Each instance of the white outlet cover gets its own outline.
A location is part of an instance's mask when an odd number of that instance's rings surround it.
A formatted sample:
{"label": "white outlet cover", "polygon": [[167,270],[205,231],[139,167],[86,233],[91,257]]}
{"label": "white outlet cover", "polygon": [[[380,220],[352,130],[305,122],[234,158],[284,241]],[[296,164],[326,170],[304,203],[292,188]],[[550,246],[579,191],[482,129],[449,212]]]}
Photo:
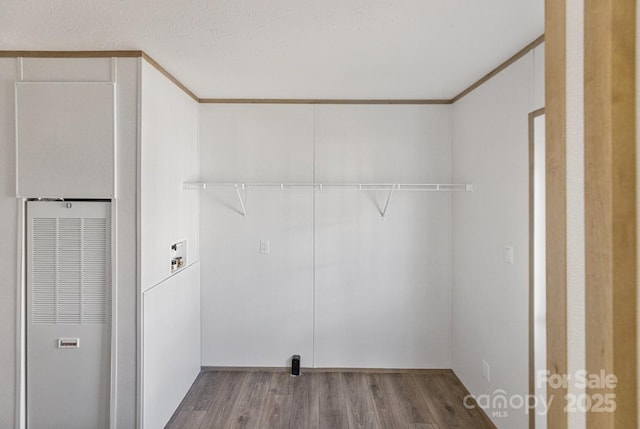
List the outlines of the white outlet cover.
{"label": "white outlet cover", "polygon": [[263,254],[269,254],[270,250],[270,245],[269,240],[261,240],[260,243],[260,253]]}
{"label": "white outlet cover", "polygon": [[482,364],[482,376],[487,380],[485,381],[490,382],[490,368],[489,364],[485,361],[483,359]]}
{"label": "white outlet cover", "polygon": [[509,264],[513,264],[514,262],[514,246],[512,245],[505,245],[504,248],[504,262]]}

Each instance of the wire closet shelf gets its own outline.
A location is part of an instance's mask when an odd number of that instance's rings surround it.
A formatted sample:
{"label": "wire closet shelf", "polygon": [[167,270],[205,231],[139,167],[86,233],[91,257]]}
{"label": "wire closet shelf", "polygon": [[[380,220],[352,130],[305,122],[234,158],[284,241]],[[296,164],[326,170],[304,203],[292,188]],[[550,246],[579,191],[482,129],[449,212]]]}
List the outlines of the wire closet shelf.
{"label": "wire closet shelf", "polygon": [[433,184],[411,183],[402,184],[384,183],[245,183],[223,182],[185,182],[183,186],[185,190],[227,189],[250,190],[302,190],[307,189],[326,190],[335,189],[365,191],[388,191],[392,190],[403,191],[473,191],[473,184]]}
{"label": "wire closet shelf", "polygon": [[265,183],[205,182],[183,182],[183,190],[229,189],[235,191],[241,208],[241,214],[246,217],[246,211],[243,197],[240,191],[281,191],[304,190],[308,189],[320,191],[327,190],[377,191],[386,191],[388,194],[384,208],[380,213],[383,219],[388,209],[392,194],[396,191],[448,192],[462,191],[473,192],[473,184],[434,184],[412,183],[398,184],[400,183]]}

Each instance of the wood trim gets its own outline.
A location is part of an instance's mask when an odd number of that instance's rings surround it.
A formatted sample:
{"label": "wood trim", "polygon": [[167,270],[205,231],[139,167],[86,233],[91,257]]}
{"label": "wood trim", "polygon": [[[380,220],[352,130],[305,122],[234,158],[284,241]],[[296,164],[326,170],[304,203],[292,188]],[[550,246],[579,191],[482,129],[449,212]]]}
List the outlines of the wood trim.
{"label": "wood trim", "polygon": [[[535,276],[534,272],[535,262],[535,221],[535,157],[535,120],[537,117],[545,114],[545,109],[541,108],[530,113],[528,117],[529,131],[529,303],[528,307],[529,315],[528,319],[529,327],[529,379],[528,377],[530,399],[535,397],[535,310],[534,306],[535,296]],[[529,411],[529,429],[535,429],[536,411]]]}
{"label": "wood trim", "polygon": [[86,58],[137,57],[143,57],[143,52],[139,50],[122,50],[100,51],[35,51],[18,50],[14,51],[0,51],[0,58]]}
{"label": "wood trim", "polygon": [[455,103],[473,91],[504,70],[524,56],[530,51],[540,45],[545,41],[545,35],[543,34],[515,54],[479,80],[464,90],[452,99],[450,101],[451,104]]}
{"label": "wood trim", "polygon": [[306,368],[305,371],[310,372],[328,373],[337,372],[342,373],[349,372],[371,374],[445,374],[452,374],[454,370],[446,368],[425,369],[417,368]]}
{"label": "wood trim", "polygon": [[0,58],[92,58],[115,57],[141,57],[181,89],[195,101],[204,104],[299,104],[362,105],[448,105],[453,104],[511,65],[530,51],[544,42],[545,38],[543,34],[518,52],[503,63],[452,99],[290,99],[268,98],[200,98],[144,51],[140,50],[81,51],[30,51],[26,50],[0,51]]}
{"label": "wood trim", "polygon": [[523,48],[511,57],[482,78],[451,99],[264,99],[242,98],[204,98],[200,99],[200,103],[207,104],[323,104],[346,105],[356,104],[365,105],[371,104],[388,105],[446,105],[453,104],[479,87],[534,49],[544,43],[545,39],[545,35],[543,34]]}
{"label": "wood trim", "polygon": [[[546,259],[547,269],[546,280],[547,300],[547,368],[550,375],[564,375],[568,373],[567,336],[567,247],[566,192],[566,9],[566,0],[545,0],[545,66],[546,154]],[[548,429],[565,429],[569,426],[565,411],[567,388],[552,389],[548,386],[547,391],[548,398],[553,398],[547,415]]]}
{"label": "wood trim", "polygon": [[[454,374],[452,369],[416,369],[394,368],[316,368],[302,367],[300,372],[319,373],[354,373],[377,374]],[[290,367],[240,367],[218,366],[202,366],[200,371],[214,371],[237,372],[257,371],[270,372],[290,372]]]}
{"label": "wood trim", "polygon": [[201,101],[198,97],[176,78],[150,56],[144,52],[142,52],[142,58],[155,68],[184,92],[192,98],[196,102],[200,103]]}
{"label": "wood trim", "polygon": [[188,95],[197,102],[201,102],[199,98],[183,84],[151,57],[143,51],[139,50],[116,50],[94,51],[38,51],[16,50],[14,51],[0,51],[0,58],[111,58],[115,57],[122,58],[143,58],[150,64]]}
{"label": "wood trim", "polygon": [[591,374],[607,373],[617,375],[617,388],[587,389],[588,395],[615,394],[616,412],[587,412],[587,424],[588,428],[636,428],[638,423],[637,411],[636,284],[636,149],[635,72],[636,0],[585,0],[585,198],[586,300],[586,369]]}
{"label": "wood trim", "polygon": [[252,99],[248,98],[244,99],[226,98],[207,98],[200,99],[200,103],[207,104],[312,104],[359,105],[446,105],[451,104],[451,100],[445,99]]}

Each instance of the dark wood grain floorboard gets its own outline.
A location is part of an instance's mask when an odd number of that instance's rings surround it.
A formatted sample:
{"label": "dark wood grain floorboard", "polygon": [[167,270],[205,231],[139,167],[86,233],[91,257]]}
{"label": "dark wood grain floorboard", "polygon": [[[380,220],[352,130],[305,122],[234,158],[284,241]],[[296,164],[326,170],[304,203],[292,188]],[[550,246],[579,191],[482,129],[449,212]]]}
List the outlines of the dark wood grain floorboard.
{"label": "dark wood grain floorboard", "polygon": [[349,428],[348,418],[347,416],[344,392],[341,380],[341,375],[338,373],[319,373],[317,376],[319,383],[319,427],[322,429],[345,429]]}
{"label": "dark wood grain floorboard", "polygon": [[449,373],[447,374],[441,374],[442,385],[450,387],[454,403],[461,404],[460,413],[465,415],[466,420],[472,422],[474,427],[483,428],[495,429],[495,425],[490,420],[487,415],[477,409],[470,413],[464,413],[467,409],[464,406],[464,399],[469,393],[462,383],[454,373]]}
{"label": "dark wood grain floorboard", "polygon": [[441,429],[435,424],[427,424],[417,423],[415,424],[409,424],[407,427],[407,429]]}
{"label": "dark wood grain floorboard", "polygon": [[[193,409],[199,411],[206,411],[211,405],[217,396],[218,392],[223,386],[223,382],[226,373],[201,373],[197,382],[201,385],[198,390],[193,394],[197,396],[193,399]],[[187,397],[185,401],[190,400]]]}
{"label": "dark wood grain floorboard", "polygon": [[206,382],[207,375],[201,372],[196,379],[183,400],[180,406],[173,415],[165,427],[168,428],[198,428],[204,416],[206,407],[204,407],[200,410],[195,410],[199,398]]}
{"label": "dark wood grain floorboard", "polygon": [[457,408],[452,403],[448,390],[444,392],[436,376],[429,375],[414,375],[413,377],[424,398],[427,405],[436,419],[436,423],[442,428],[461,428],[461,416],[458,416]]}
{"label": "dark wood grain floorboard", "polygon": [[167,429],[198,429],[202,423],[208,409],[212,404],[222,386],[221,382],[224,378],[224,373],[201,372],[196,379],[181,404],[165,427]]}
{"label": "dark wood grain floorboard", "polygon": [[468,391],[451,371],[350,372],[346,371],[305,372],[299,377],[291,377],[287,372],[249,370],[245,371],[202,371],[167,425],[168,429],[420,429],[494,429],[495,427],[481,411],[464,407],[463,400]]}
{"label": "dark wood grain floorboard", "polygon": [[182,429],[199,429],[204,419],[207,411],[201,410],[182,410],[175,413],[170,421],[165,428]]}
{"label": "dark wood grain floorboard", "polygon": [[391,374],[384,379],[390,384],[400,400],[400,405],[405,417],[407,423],[417,423],[430,424],[437,423],[429,408],[425,406],[425,401],[420,391],[413,378],[410,374]]}
{"label": "dark wood grain floorboard", "polygon": [[314,429],[318,429],[319,425],[319,398],[317,385],[318,381],[317,373],[294,378],[293,380],[291,412],[291,417],[289,423],[289,429],[298,429],[303,428]]}
{"label": "dark wood grain floorboard", "polygon": [[234,414],[238,405],[238,401],[246,380],[248,380],[250,373],[234,372],[223,373],[223,378],[218,382],[220,386],[217,391],[207,410],[199,429],[221,428],[220,429],[228,427],[230,420]]}
{"label": "dark wood grain floorboard", "polygon": [[[207,382],[209,376],[205,373],[201,372],[198,376],[189,390],[183,401],[180,408],[184,411],[197,409],[198,401],[199,398],[203,397],[202,392],[204,389]],[[199,409],[203,410],[207,408],[206,406],[199,408]]]}
{"label": "dark wood grain floorboard", "polygon": [[267,397],[267,393],[271,383],[271,374],[266,372],[259,371],[250,373],[238,401],[238,406],[233,417],[230,422],[230,427],[241,429],[258,429],[261,415]]}
{"label": "dark wood grain floorboard", "polygon": [[466,408],[463,403],[464,395],[456,394],[456,384],[459,383],[453,374],[436,374],[432,375],[414,375],[413,377],[421,391],[426,402],[433,413],[436,422],[440,428],[457,428],[492,429],[495,427],[488,424],[479,410],[472,409],[472,410]]}
{"label": "dark wood grain floorboard", "polygon": [[361,373],[342,373],[345,396],[347,407],[347,412],[350,429],[380,429],[372,398],[369,392],[367,381],[365,375]]}
{"label": "dark wood grain floorboard", "polygon": [[291,393],[292,385],[294,378],[287,372],[282,371],[280,372],[275,372],[271,373],[271,382],[269,388],[268,394],[287,395]]}
{"label": "dark wood grain floorboard", "polygon": [[387,379],[389,375],[377,374],[367,374],[366,376],[368,385],[373,401],[380,427],[386,429],[405,429],[408,423],[404,417],[400,400],[391,386]]}
{"label": "dark wood grain floorboard", "polygon": [[291,395],[287,394],[268,394],[262,410],[259,426],[259,428],[284,429],[288,429],[289,425],[291,405]]}

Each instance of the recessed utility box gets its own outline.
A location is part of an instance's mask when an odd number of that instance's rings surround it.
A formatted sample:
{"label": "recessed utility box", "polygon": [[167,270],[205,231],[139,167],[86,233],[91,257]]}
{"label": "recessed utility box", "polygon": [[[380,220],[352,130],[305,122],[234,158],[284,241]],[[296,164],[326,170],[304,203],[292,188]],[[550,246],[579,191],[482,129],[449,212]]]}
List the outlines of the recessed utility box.
{"label": "recessed utility box", "polygon": [[170,250],[170,260],[171,274],[175,273],[183,268],[187,265],[186,244],[186,240],[185,240],[172,244]]}

